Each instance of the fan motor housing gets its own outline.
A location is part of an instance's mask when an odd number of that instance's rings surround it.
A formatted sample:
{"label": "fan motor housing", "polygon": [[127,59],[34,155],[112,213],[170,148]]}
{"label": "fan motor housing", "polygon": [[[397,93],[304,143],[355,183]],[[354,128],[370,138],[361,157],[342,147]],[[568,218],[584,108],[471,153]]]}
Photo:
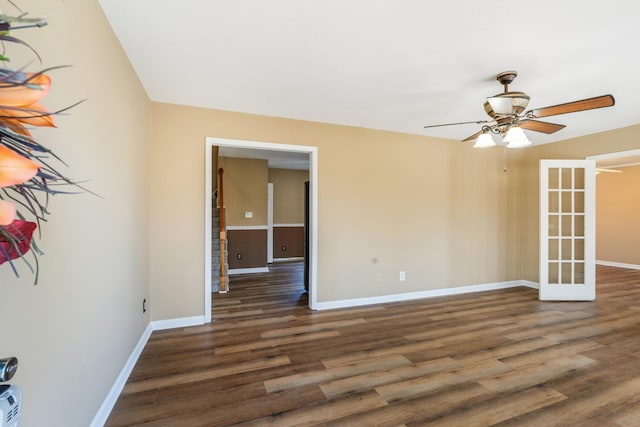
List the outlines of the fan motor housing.
{"label": "fan motor housing", "polygon": [[490,100],[485,101],[484,106],[485,111],[491,118],[495,118],[497,116],[508,114],[508,115],[521,114],[526,108],[530,99],[529,96],[522,92],[505,92],[493,96],[492,99],[503,99],[510,103],[510,112],[495,112],[489,101]]}

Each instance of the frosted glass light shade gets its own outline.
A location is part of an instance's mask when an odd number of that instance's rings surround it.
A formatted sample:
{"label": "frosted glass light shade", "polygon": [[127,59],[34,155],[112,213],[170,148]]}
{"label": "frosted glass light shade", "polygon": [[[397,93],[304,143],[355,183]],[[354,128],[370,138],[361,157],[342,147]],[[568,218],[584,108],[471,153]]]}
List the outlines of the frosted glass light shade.
{"label": "frosted glass light shade", "polygon": [[492,138],[490,134],[486,133],[482,133],[476,140],[476,144],[472,147],[477,148],[484,148],[491,147],[496,145]]}
{"label": "frosted glass light shade", "polygon": [[487,100],[491,107],[493,111],[497,114],[512,114],[512,99],[508,97],[491,97],[487,99]]}
{"label": "frosted glass light shade", "polygon": [[513,127],[508,130],[506,135],[502,140],[507,143],[507,148],[518,148],[527,146],[531,144],[523,130],[519,127]]}

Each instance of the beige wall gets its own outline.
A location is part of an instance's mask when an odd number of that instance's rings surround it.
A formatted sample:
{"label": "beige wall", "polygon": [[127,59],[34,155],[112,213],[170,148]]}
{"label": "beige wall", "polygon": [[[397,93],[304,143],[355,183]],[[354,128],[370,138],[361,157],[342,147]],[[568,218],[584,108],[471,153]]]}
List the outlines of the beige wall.
{"label": "beige wall", "polygon": [[274,183],[273,210],[273,218],[274,224],[300,224],[304,223],[304,183],[309,180],[309,173],[305,170],[298,170],[269,168],[269,182]]}
{"label": "beige wall", "polygon": [[640,166],[634,166],[617,169],[624,172],[620,174],[603,172],[596,177],[597,188],[596,197],[596,225],[597,241],[596,256],[598,260],[611,262],[640,265],[640,209]]}
{"label": "beige wall", "polygon": [[525,152],[524,176],[525,180],[523,204],[524,210],[522,236],[522,278],[538,282],[539,238],[539,209],[538,205],[539,197],[539,177],[538,168],[540,159],[582,159],[589,156],[636,149],[640,148],[640,125],[628,127],[568,140],[552,144],[528,147]]}
{"label": "beige wall", "polygon": [[[102,197],[85,194],[55,196],[51,201],[49,222],[42,225],[42,239],[37,242],[46,253],[40,259],[40,280],[37,286],[32,285],[33,277],[22,263],[17,262],[23,277],[16,279],[7,264],[0,266],[0,357],[18,356],[20,365],[13,382],[24,387],[24,427],[55,426],[87,427],[149,322],[149,312],[142,314],[142,300],[149,297],[149,264],[148,159],[151,130],[151,105],[109,26],[96,0],[69,0],[65,1],[19,0],[20,7],[32,15],[50,17],[49,26],[36,30],[24,30],[17,34],[37,49],[45,62],[41,65],[27,55],[12,55],[12,65],[18,67],[28,64],[34,69],[71,64],[71,68],[52,71],[52,90],[42,103],[52,109],[64,107],[83,98],[88,100],[57,119],[58,129],[36,130],[36,137],[68,162],[70,168],[60,167],[72,178],[86,181],[85,185]],[[8,45],[9,53],[27,50]],[[2,12],[13,12],[12,6],[4,3]]]}
{"label": "beige wall", "polygon": [[[267,226],[267,197],[268,167],[267,160],[226,157],[220,156],[219,161],[219,167],[223,168],[224,198],[226,213],[226,223],[230,226]],[[252,218],[245,218],[245,212],[252,212]]]}
{"label": "beige wall", "polygon": [[[517,197],[521,182],[517,167],[522,151],[508,152],[509,172],[503,172],[504,156],[502,149],[477,150],[459,142],[388,132],[165,104],[153,103],[154,146],[151,170],[152,194],[151,204],[152,276],[155,320],[200,315],[203,310],[204,166],[205,136],[317,146],[319,167],[318,174],[318,298],[320,302],[493,282],[520,278],[514,257],[519,253],[517,234],[512,219],[520,210]],[[164,235],[171,235],[172,245],[158,245]],[[406,282],[398,282],[399,270],[406,271]],[[175,171],[169,180],[167,170]],[[181,141],[178,150],[175,141]]]}

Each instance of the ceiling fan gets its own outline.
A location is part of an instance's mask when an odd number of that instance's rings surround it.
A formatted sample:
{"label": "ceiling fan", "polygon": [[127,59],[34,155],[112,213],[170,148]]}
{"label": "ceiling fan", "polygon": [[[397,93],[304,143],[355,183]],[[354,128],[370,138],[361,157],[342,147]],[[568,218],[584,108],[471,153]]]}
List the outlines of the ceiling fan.
{"label": "ceiling fan", "polygon": [[466,124],[482,124],[481,130],[461,141],[477,140],[474,147],[490,147],[496,145],[491,135],[501,135],[503,143],[510,148],[524,147],[531,144],[524,132],[523,129],[550,134],[554,133],[564,128],[565,125],[537,120],[540,118],[612,106],[616,103],[612,95],[606,95],[525,111],[531,97],[522,92],[509,91],[509,86],[517,76],[517,71],[507,71],[497,74],[496,79],[504,88],[504,92],[488,98],[484,104],[484,109],[491,119],[482,121],[472,121],[423,126],[428,128]]}

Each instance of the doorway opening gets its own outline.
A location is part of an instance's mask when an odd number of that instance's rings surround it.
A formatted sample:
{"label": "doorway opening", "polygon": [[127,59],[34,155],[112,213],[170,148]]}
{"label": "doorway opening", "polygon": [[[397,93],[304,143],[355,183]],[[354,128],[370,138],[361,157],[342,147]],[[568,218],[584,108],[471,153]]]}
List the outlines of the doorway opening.
{"label": "doorway opening", "polygon": [[596,229],[597,241],[597,264],[612,267],[640,270],[640,260],[635,249],[640,235],[640,228],[637,224],[637,216],[640,211],[639,192],[637,183],[640,176],[640,149],[636,149],[591,156],[587,158],[596,161],[596,169],[598,173],[596,197],[597,201]]}
{"label": "doorway opening", "polygon": [[308,248],[309,278],[309,308],[315,310],[317,305],[317,237],[318,185],[317,147],[230,139],[206,137],[205,144],[206,169],[205,174],[205,217],[204,304],[205,322],[211,322],[212,287],[211,274],[212,223],[213,201],[213,173],[214,175],[212,156],[214,146],[234,150],[251,150],[276,153],[285,156],[289,154],[298,156],[302,154],[306,156],[309,164],[309,213],[310,217],[308,230],[309,234]]}

